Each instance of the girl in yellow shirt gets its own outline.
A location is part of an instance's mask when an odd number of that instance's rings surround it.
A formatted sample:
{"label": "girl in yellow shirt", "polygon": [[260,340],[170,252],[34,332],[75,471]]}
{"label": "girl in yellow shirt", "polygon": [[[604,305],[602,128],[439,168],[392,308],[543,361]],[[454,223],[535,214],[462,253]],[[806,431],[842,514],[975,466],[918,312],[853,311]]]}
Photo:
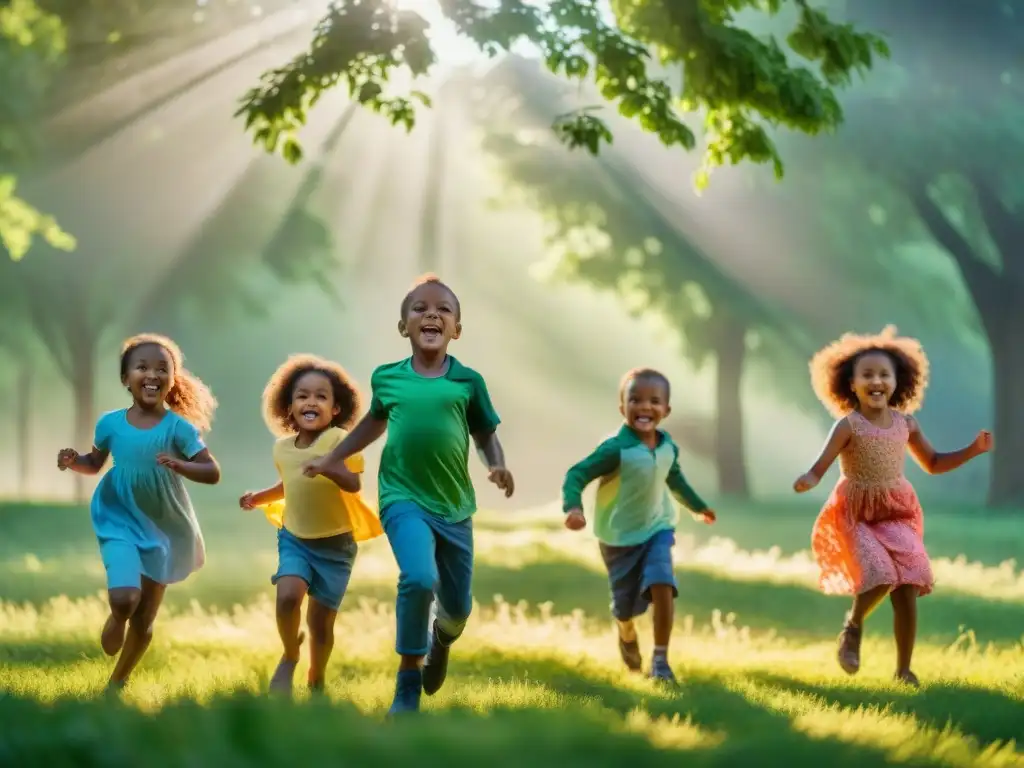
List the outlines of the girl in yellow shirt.
{"label": "girl in yellow shirt", "polygon": [[304,637],[300,631],[302,602],[308,593],[307,624],[310,636],[310,666],[308,680],[311,691],[323,691],[326,666],[334,643],[333,626],[347,588],[358,549],[357,543],[383,534],[379,520],[360,495],[364,458],[357,453],[331,472],[311,478],[301,472],[305,463],[330,453],[344,437],[361,409],[361,395],[345,370],[336,363],[309,355],[294,355],[278,368],[267,383],[263,396],[263,416],[270,430],[279,437],[272,450],[280,481],[265,490],[243,494],[239,505],[244,509],[263,508],[269,520],[278,528],[279,567],[271,580],[277,589],[276,618],[284,652],[270,682],[270,691],[290,693]]}

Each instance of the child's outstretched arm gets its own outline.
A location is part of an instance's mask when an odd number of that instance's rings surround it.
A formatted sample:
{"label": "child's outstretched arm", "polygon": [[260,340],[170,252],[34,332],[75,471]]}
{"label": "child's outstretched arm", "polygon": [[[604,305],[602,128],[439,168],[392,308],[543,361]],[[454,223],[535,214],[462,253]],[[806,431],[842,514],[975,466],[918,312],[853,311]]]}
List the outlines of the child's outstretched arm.
{"label": "child's outstretched arm", "polygon": [[89,453],[83,455],[72,449],[68,448],[60,450],[58,454],[58,468],[62,471],[69,469],[77,473],[85,475],[94,475],[101,471],[106,462],[110,452],[94,446]]}
{"label": "child's outstretched arm", "polygon": [[240,507],[249,510],[283,500],[284,498],[284,486],[282,480],[274,485],[259,491],[246,493],[240,498],[239,503]]}
{"label": "child's outstretched arm", "polygon": [[799,494],[813,489],[832,465],[849,442],[852,436],[852,430],[847,419],[843,418],[836,422],[831,431],[822,452],[810,470],[795,481],[793,488]]}
{"label": "child's outstretched arm", "polygon": [[203,448],[189,459],[185,460],[170,454],[162,453],[157,456],[157,462],[181,476],[196,483],[215,485],[220,482],[221,474],[219,465],[207,448]]}
{"label": "child's outstretched arm", "polygon": [[588,485],[599,478],[613,474],[619,470],[621,458],[620,447],[614,438],[605,441],[587,457],[570,467],[565,476],[562,488],[562,508],[566,518],[566,526],[575,531],[585,526],[585,518],[582,507],[582,493]]}
{"label": "child's outstretched arm", "polygon": [[510,498],[514,491],[514,478],[506,466],[504,452],[496,431],[478,432],[472,435],[479,456],[489,471],[489,480],[505,493],[505,498]]}
{"label": "child's outstretched arm", "polygon": [[990,431],[980,431],[971,444],[957,451],[941,453],[936,451],[924,434],[917,420],[912,417],[907,417],[908,426],[910,431],[908,448],[917,463],[928,473],[933,475],[946,473],[955,470],[974,458],[990,451],[993,446],[993,437]]}
{"label": "child's outstretched arm", "polygon": [[688,483],[680,468],[678,460],[679,449],[673,442],[674,455],[673,462],[666,480],[666,484],[676,501],[683,505],[695,516],[707,523],[713,523],[717,518],[716,514],[693,489]]}
{"label": "child's outstretched arm", "polygon": [[303,471],[309,477],[325,474],[329,471],[336,472],[346,459],[355,454],[360,453],[383,435],[387,427],[386,419],[377,418],[371,410],[331,452],[323,457],[306,464]]}

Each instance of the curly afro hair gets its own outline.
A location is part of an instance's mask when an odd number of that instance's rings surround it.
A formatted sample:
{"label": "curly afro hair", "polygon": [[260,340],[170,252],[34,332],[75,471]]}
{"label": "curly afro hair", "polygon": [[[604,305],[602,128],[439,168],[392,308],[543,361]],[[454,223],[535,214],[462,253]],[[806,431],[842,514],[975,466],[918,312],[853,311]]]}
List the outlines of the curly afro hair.
{"label": "curly afro hair", "polygon": [[191,423],[202,432],[210,431],[213,418],[218,402],[208,387],[196,376],[183,366],[184,357],[178,345],[172,340],[164,336],[155,334],[140,334],[127,339],[122,343],[120,362],[120,375],[123,381],[128,372],[133,355],[140,348],[151,345],[163,348],[171,359],[173,371],[173,383],[166,397],[166,406]]}
{"label": "curly afro hair", "polygon": [[309,354],[291,355],[273,374],[265,387],[262,399],[264,420],[271,432],[281,437],[298,432],[298,428],[291,414],[292,399],[297,382],[305,374],[313,372],[322,374],[330,381],[335,404],[340,410],[331,422],[331,426],[350,429],[362,407],[361,395],[353,380],[342,366],[334,362]]}
{"label": "curly afro hair", "polygon": [[851,386],[855,366],[859,358],[870,353],[884,353],[892,360],[896,378],[896,385],[889,403],[891,407],[905,414],[913,413],[921,407],[929,378],[929,362],[921,345],[916,339],[898,336],[895,326],[889,325],[876,335],[844,334],[841,338],[822,349],[813,356],[809,365],[813,390],[820,401],[835,418],[842,418],[858,407],[858,400]]}

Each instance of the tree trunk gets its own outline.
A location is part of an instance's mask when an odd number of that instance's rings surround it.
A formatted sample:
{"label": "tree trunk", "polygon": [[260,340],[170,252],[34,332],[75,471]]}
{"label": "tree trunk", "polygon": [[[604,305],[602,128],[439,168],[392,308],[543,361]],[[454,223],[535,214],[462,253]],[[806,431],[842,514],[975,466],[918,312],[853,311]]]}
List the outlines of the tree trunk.
{"label": "tree trunk", "polygon": [[740,318],[726,311],[720,312],[716,307],[716,315],[712,320],[715,339],[716,371],[716,440],[715,451],[720,493],[743,499],[749,498],[750,490],[745,458],[743,413],[741,397],[741,381],[746,352],[746,340],[747,324]]}
{"label": "tree trunk", "polygon": [[444,188],[447,140],[445,114],[440,102],[441,94],[437,95],[433,111],[433,124],[430,128],[430,133],[424,189],[424,195],[420,226],[419,269],[423,272],[438,272],[442,269],[441,228],[442,197]]}
{"label": "tree trunk", "polygon": [[988,494],[988,502],[990,506],[1024,508],[1024,476],[1020,464],[1024,451],[1024,401],[1019,390],[1024,379],[1024,347],[1020,335],[1024,327],[1024,309],[1018,299],[1002,306],[997,305],[980,308],[982,312],[998,316],[997,324],[1002,327],[998,332],[988,334],[993,362],[994,392],[994,414],[993,425],[995,440]]}
{"label": "tree trunk", "polygon": [[17,380],[17,395],[18,401],[15,427],[16,431],[15,437],[17,456],[17,491],[20,498],[25,499],[30,497],[31,447],[30,433],[31,427],[31,405],[32,369],[30,363],[22,360]]}
{"label": "tree trunk", "polygon": [[[95,380],[95,365],[94,344],[88,343],[73,348],[75,378],[72,384],[74,395],[74,445],[76,449],[83,452],[91,450],[94,436]],[[88,500],[88,491],[86,477],[76,473],[74,477],[76,503],[83,504]]]}

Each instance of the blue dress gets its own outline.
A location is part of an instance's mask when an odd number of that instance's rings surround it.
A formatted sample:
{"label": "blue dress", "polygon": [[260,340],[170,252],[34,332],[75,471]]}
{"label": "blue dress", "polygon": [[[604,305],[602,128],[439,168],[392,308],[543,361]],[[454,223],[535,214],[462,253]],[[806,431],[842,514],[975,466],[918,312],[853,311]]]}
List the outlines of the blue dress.
{"label": "blue dress", "polygon": [[202,534],[182,477],[156,463],[159,452],[190,459],[205,448],[200,432],[188,421],[170,410],[154,428],[140,429],[129,423],[126,408],[105,413],[96,424],[94,445],[112,455],[114,465],[101,479],[92,497],[91,516],[106,574],[108,589],[127,587],[140,588],[142,575],[162,585],[181,581],[202,566],[205,560],[205,548]]}

